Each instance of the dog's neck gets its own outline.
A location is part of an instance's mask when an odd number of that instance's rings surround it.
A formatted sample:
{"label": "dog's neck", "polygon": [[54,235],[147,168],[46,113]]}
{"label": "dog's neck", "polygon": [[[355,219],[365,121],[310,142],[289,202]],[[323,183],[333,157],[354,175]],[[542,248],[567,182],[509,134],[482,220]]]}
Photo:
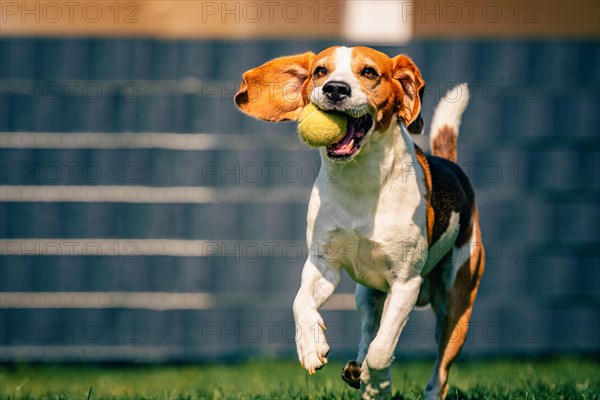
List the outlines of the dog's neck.
{"label": "dog's neck", "polygon": [[332,161],[326,154],[326,149],[321,149],[321,169],[319,175],[320,183],[331,184],[338,191],[356,195],[367,193],[379,192],[391,178],[394,182],[405,182],[404,174],[415,174],[413,169],[416,158],[414,151],[414,144],[405,127],[400,124],[391,124],[386,132],[371,132],[371,136],[360,153],[352,160],[343,163]]}

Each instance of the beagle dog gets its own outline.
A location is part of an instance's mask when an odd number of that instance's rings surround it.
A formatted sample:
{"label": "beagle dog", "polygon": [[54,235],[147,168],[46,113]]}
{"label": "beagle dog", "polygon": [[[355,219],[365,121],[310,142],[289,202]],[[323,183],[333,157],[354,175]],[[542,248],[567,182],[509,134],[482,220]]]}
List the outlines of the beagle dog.
{"label": "beagle dog", "polygon": [[245,73],[234,103],[245,113],[266,121],[296,121],[304,106],[311,102],[323,109],[346,113],[348,122],[347,134],[339,142],[319,149],[322,162],[310,199],[307,218],[307,240],[309,256],[303,268],[300,287],[292,307],[297,329],[297,354],[302,367],[312,374],[326,364],[329,348],[324,334],[325,324],[318,310],[332,294],[338,283],[342,268],[356,281],[356,302],[361,321],[361,336],[357,358],[346,364],[341,376],[351,387],[360,388],[364,399],[387,398],[391,393],[391,364],[399,337],[413,307],[431,304],[436,315],[438,352],[432,376],[425,389],[424,399],[438,399],[446,397],[449,368],[465,341],[472,308],[484,267],[484,253],[473,190],[466,176],[456,163],[456,145],[461,116],[468,102],[468,89],[464,84],[453,88],[440,102],[433,117],[431,132],[431,156],[414,144],[408,132],[421,133],[423,124],[420,115],[424,81],[419,70],[409,57],[401,55],[392,58],[369,47],[331,47],[315,55],[311,52],[274,59]]}

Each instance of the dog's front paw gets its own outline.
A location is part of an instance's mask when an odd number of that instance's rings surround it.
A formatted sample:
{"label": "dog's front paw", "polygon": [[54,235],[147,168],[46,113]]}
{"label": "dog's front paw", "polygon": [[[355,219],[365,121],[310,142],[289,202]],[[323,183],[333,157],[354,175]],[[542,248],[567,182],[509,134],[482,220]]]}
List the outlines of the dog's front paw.
{"label": "dog's front paw", "polygon": [[302,316],[301,318],[297,318],[296,346],[299,360],[303,368],[307,370],[310,375],[314,374],[317,370],[323,367],[327,362],[327,358],[330,348],[326,341],[324,331],[325,325],[319,313],[313,310],[309,315]]}
{"label": "dog's front paw", "polygon": [[365,362],[362,367],[360,378],[361,384],[362,398],[366,400],[377,399],[387,399],[391,397],[392,389],[391,371],[389,367],[382,370],[369,369]]}

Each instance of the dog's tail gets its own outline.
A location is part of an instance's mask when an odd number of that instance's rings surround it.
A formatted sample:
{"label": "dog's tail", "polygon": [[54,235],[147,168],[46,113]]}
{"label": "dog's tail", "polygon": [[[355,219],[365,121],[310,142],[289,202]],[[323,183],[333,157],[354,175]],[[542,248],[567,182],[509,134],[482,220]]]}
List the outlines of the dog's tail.
{"label": "dog's tail", "polygon": [[463,83],[456,86],[449,90],[437,105],[432,120],[430,131],[430,143],[431,153],[436,156],[442,157],[455,162],[457,161],[457,141],[462,115],[469,101],[469,92],[467,83]]}

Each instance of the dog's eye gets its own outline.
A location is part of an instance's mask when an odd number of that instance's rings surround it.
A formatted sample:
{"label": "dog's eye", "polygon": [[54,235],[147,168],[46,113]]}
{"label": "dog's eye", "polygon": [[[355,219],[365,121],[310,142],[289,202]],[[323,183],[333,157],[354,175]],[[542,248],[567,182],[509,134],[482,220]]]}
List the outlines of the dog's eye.
{"label": "dog's eye", "polygon": [[378,76],[376,70],[370,67],[365,67],[361,73],[362,75],[363,76],[369,79],[372,79],[377,77]]}
{"label": "dog's eye", "polygon": [[327,70],[323,67],[317,67],[314,72],[314,75],[317,77],[323,77],[327,75]]}

